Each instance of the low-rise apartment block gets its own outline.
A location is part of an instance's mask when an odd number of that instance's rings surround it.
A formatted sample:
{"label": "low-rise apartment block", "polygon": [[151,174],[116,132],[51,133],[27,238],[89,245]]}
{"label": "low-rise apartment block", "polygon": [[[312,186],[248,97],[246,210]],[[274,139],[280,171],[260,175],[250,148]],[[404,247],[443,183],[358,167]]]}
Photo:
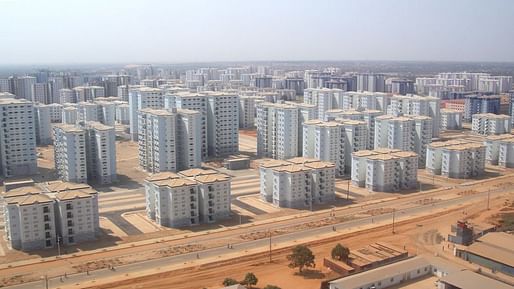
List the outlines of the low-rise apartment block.
{"label": "low-rise apartment block", "polygon": [[514,167],[514,135],[510,134],[503,134],[501,135],[491,135],[485,138],[484,143],[486,147],[486,163],[492,165],[498,165],[504,167],[510,168]]}
{"label": "low-rise apartment block", "polygon": [[500,115],[489,113],[485,113],[481,114],[474,114],[472,117],[472,132],[482,135],[496,135],[501,134],[510,133],[512,126],[510,116],[506,115]]}
{"label": "low-rise apartment block", "polygon": [[440,126],[441,130],[460,130],[462,129],[463,117],[463,112],[461,111],[456,110],[452,109],[441,109],[441,119]]}
{"label": "low-rise apartment block", "polygon": [[296,208],[301,209],[310,208],[314,205],[319,204],[325,204],[333,202],[335,198],[335,165],[331,163],[312,159],[298,157],[286,161],[282,160],[273,160],[263,162],[260,167],[261,195],[262,199],[278,207]]}
{"label": "low-rise apartment block", "polygon": [[430,173],[445,176],[451,178],[470,178],[482,175],[484,174],[485,166],[486,147],[482,144],[478,143],[470,143],[469,141],[461,140],[451,140],[453,141],[441,142],[435,142],[429,145],[427,149],[426,169]]}
{"label": "low-rise apartment block", "polygon": [[353,186],[366,187],[369,191],[392,192],[403,190],[412,189],[417,187],[417,177],[418,155],[410,151],[402,151],[395,149],[379,149],[375,150],[365,150],[356,152],[352,154],[352,171],[351,178]]}

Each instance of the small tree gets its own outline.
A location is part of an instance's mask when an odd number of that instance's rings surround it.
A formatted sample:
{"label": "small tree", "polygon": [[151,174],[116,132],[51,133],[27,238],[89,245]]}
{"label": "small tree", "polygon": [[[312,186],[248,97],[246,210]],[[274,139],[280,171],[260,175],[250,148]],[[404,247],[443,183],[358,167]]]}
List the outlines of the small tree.
{"label": "small tree", "polygon": [[250,272],[246,274],[244,279],[241,283],[244,285],[249,286],[247,287],[252,288],[252,286],[257,284],[258,280],[258,278],[252,273]]}
{"label": "small tree", "polygon": [[234,279],[230,278],[225,278],[222,283],[223,286],[229,286],[239,284],[239,282]]}
{"label": "small tree", "polygon": [[315,267],[315,257],[312,252],[309,248],[303,245],[298,245],[293,248],[292,253],[293,254],[288,255],[287,258],[290,262],[289,267],[292,268],[299,268],[299,273],[302,273],[303,268],[306,267]]}
{"label": "small tree", "polygon": [[282,289],[280,287],[273,285],[267,285],[262,289]]}
{"label": "small tree", "polygon": [[348,259],[350,252],[348,248],[338,243],[332,250],[331,253],[332,258],[341,261],[345,261],[345,263]]}

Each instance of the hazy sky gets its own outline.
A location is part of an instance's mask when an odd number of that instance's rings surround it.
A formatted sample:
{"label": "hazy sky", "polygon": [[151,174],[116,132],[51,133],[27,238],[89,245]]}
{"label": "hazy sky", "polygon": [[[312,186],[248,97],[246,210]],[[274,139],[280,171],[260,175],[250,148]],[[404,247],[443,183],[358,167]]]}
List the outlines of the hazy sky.
{"label": "hazy sky", "polygon": [[184,0],[180,1],[134,0],[0,0],[0,64],[102,63],[237,61],[270,60],[438,60],[461,61],[514,61],[514,0],[378,0],[340,1],[264,0],[240,1],[218,0]]}

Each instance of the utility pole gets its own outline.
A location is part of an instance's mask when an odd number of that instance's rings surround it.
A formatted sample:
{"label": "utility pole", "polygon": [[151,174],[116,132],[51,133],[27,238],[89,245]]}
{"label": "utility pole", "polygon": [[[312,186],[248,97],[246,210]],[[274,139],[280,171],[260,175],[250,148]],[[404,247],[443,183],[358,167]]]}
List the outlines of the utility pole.
{"label": "utility pole", "polygon": [[345,199],[349,200],[349,196],[350,192],[349,190],[351,178],[351,176],[349,180],[348,179],[347,188],[347,198]]}
{"label": "utility pole", "polygon": [[49,287],[48,277],[49,276],[45,275],[45,280],[44,278],[45,282],[45,288],[48,289]]}
{"label": "utility pole", "polygon": [[487,210],[490,210],[490,188],[488,189],[487,202]]}
{"label": "utility pole", "polygon": [[269,261],[271,264],[272,260],[272,249],[271,230],[269,230]]}
{"label": "utility pole", "polygon": [[57,237],[57,242],[58,256],[62,255],[61,254],[60,245],[60,238],[62,237],[58,236]]}
{"label": "utility pole", "polygon": [[393,209],[392,220],[392,233],[395,234],[395,209]]}

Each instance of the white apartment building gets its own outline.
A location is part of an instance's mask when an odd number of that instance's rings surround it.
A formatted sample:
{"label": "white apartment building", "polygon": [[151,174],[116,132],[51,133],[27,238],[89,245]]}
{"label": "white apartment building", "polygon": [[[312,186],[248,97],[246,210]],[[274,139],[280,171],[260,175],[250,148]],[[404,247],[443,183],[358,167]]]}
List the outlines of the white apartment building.
{"label": "white apartment building", "polygon": [[104,97],[106,96],[105,92],[105,88],[100,86],[77,86],[73,88],[77,102],[85,102],[92,101],[99,97]]}
{"label": "white apartment building", "polygon": [[40,193],[41,189],[36,187],[23,187],[8,192],[3,196],[5,225],[6,239],[8,244],[11,248],[26,251],[49,248],[55,246],[56,238],[56,226],[53,201],[49,196]]}
{"label": "white apartment building", "polygon": [[16,98],[19,98],[31,101],[34,99],[33,94],[33,87],[35,83],[36,85],[36,78],[31,76],[22,76],[24,77],[20,77],[16,78]]}
{"label": "white apartment building", "polygon": [[108,101],[96,101],[95,104],[97,104],[98,114],[98,121],[108,126],[113,126],[115,125],[116,115],[116,105],[114,102]]}
{"label": "white apartment building", "polygon": [[154,174],[145,180],[146,199],[147,207],[147,214],[149,218],[155,220],[160,226],[175,227],[191,226],[201,223],[212,223],[222,219],[229,218],[231,213],[230,177],[212,170],[194,169],[190,169],[177,174],[169,172]]}
{"label": "white apartment building", "polygon": [[298,153],[300,154],[303,150],[303,124],[308,121],[318,119],[317,116],[317,108],[315,105],[303,103],[289,102],[284,102],[285,104],[290,105],[296,106],[298,109]]}
{"label": "white apartment building", "polygon": [[453,141],[441,142],[436,142],[429,145],[427,151],[427,155],[426,168],[429,173],[445,176],[451,178],[470,178],[482,175],[484,173],[485,163],[486,149],[484,145],[462,140],[451,140]]}
{"label": "white apartment building", "polygon": [[296,158],[286,161],[269,161],[262,164],[260,168],[261,194],[262,199],[278,207],[294,208],[303,209],[308,208],[312,209],[312,205],[332,203],[335,199],[335,166],[334,164],[313,159],[301,158]]}
{"label": "white apartment building", "polygon": [[207,102],[208,106],[207,115],[207,139],[208,155],[211,157],[218,158],[239,153],[239,96],[236,94],[228,92],[207,93]]}
{"label": "white apartment building", "polygon": [[317,159],[335,164],[335,174],[339,177],[345,175],[345,131],[343,123],[333,122],[324,122],[317,120],[312,120],[304,123],[303,128],[303,157]]}
{"label": "white apartment building", "polygon": [[346,110],[351,110],[351,109],[360,111],[365,110],[377,110],[385,112],[387,111],[387,108],[390,103],[391,96],[388,94],[380,92],[373,92],[359,91],[357,92],[344,92],[342,96],[342,104],[340,108]]}
{"label": "white apartment building", "polygon": [[1,114],[0,123],[3,128],[0,132],[0,167],[1,173],[5,178],[12,177],[36,174],[37,170],[36,142],[34,112],[33,104],[27,100],[8,98],[0,99],[0,110]]}
{"label": "white apartment building", "polygon": [[201,114],[201,134],[202,138],[201,145],[201,149],[202,161],[208,157],[207,134],[207,129],[208,123],[207,116],[208,106],[207,99],[204,94],[194,93],[179,93],[175,95],[176,104],[175,105],[177,109],[186,109],[190,110],[197,111]]}
{"label": "white apartment building", "polygon": [[77,123],[84,124],[84,123],[92,121],[97,122],[101,121],[101,111],[99,106],[97,103],[89,102],[79,102],[76,107],[77,107],[77,113],[78,120],[77,118]]}
{"label": "white apartment building", "polygon": [[345,150],[345,174],[350,174],[351,172],[352,165],[350,160],[352,159],[352,153],[357,151],[364,150],[368,147],[368,136],[369,134],[367,125],[364,121],[342,120],[338,121],[344,125],[345,138],[345,142],[344,146]]}
{"label": "white apartment building", "polygon": [[116,154],[115,131],[114,127],[105,125],[98,122],[88,122],[86,125],[86,133],[85,137],[87,152],[86,151],[87,163],[87,176],[90,181],[100,184],[109,184],[117,180],[116,161]]}
{"label": "white apartment building", "polygon": [[140,110],[139,127],[139,159],[141,167],[147,171],[155,173],[157,172],[174,171],[199,167],[201,164],[201,114],[196,111],[181,109],[175,109],[171,111],[152,109],[149,108]]}
{"label": "white apartment building", "polygon": [[62,109],[62,123],[72,125],[76,124],[78,121],[78,111],[77,107],[73,106],[67,106]]}
{"label": "white apartment building", "polygon": [[202,148],[201,144],[202,140],[202,116],[200,112],[186,109],[176,109],[177,116],[176,131],[177,132],[176,143],[177,147],[176,151],[177,157],[177,170],[183,170],[193,168],[197,168],[201,166],[202,158]]}
{"label": "white apartment building", "polygon": [[76,94],[72,89],[71,89],[64,88],[59,90],[59,102],[60,104],[69,103],[76,103],[78,102]]}
{"label": "white apartment building", "polygon": [[443,130],[460,130],[462,129],[463,117],[463,112],[461,111],[456,110],[452,109],[441,109],[441,116],[440,129]]}
{"label": "white apartment building", "polygon": [[153,180],[146,180],[145,184],[147,199],[147,214],[150,219],[154,220],[158,225],[166,227],[182,227],[195,225],[199,224],[198,190],[196,182],[186,178],[182,178],[173,173],[166,176],[156,177],[152,176]]}
{"label": "white apartment building", "polygon": [[472,132],[482,135],[496,135],[501,134],[510,133],[512,128],[511,120],[510,116],[506,115],[498,115],[490,113],[485,113],[481,114],[474,114],[472,117]]}
{"label": "white apartment building", "polygon": [[34,107],[34,115],[36,131],[36,145],[47,145],[52,143],[52,132],[50,114],[50,108],[48,105],[40,104],[36,104]]}
{"label": "white apartment building", "polygon": [[116,106],[116,112],[115,110],[116,116],[115,114],[116,123],[126,125],[130,124],[130,106],[127,104],[121,104]]}
{"label": "white apartment building", "polygon": [[376,118],[375,126],[374,149],[383,148],[396,149],[416,152],[419,156],[419,167],[422,168],[425,166],[426,153],[427,145],[432,141],[432,118],[425,116],[406,116],[396,117],[389,115],[383,115]]}
{"label": "white apartment building", "polygon": [[240,96],[239,109],[239,128],[255,128],[256,105],[256,100],[260,100],[260,97],[248,96]]}
{"label": "white apartment building", "polygon": [[63,112],[63,105],[62,105],[58,103],[53,103],[48,105],[50,112],[50,119],[52,123],[60,123],[62,122]]}
{"label": "white apartment building", "polygon": [[50,90],[49,84],[47,83],[35,83],[32,88],[32,95],[33,99],[31,101],[35,103],[47,104],[52,103],[52,96]]}
{"label": "white apartment building", "polygon": [[382,92],[385,92],[385,76],[381,74],[367,73],[360,73],[362,74],[357,74],[357,91]]}
{"label": "white apartment building", "polygon": [[90,188],[78,189],[60,192],[55,195],[55,208],[57,232],[60,238],[61,245],[73,245],[79,243],[96,239],[96,234],[99,227],[98,220],[98,202],[96,192]]}
{"label": "white apartment building", "polygon": [[139,136],[138,140],[139,146],[139,164],[141,168],[151,173],[155,173],[167,171],[177,171],[176,149],[176,115],[168,111],[148,108],[139,110]]}
{"label": "white apartment building", "polygon": [[98,203],[97,192],[88,185],[57,181],[16,188],[3,193],[3,202],[5,206],[4,216],[6,224],[5,228],[7,240],[11,248],[27,251],[55,247],[59,241],[60,245],[70,245],[94,239],[99,230]]}
{"label": "white apartment building", "polygon": [[366,124],[368,129],[368,144],[366,149],[370,150],[374,149],[375,135],[375,128],[376,118],[380,116],[385,114],[385,112],[380,110],[364,110],[363,112],[362,110],[363,120]]}
{"label": "white apartment building", "polygon": [[514,135],[510,134],[502,134],[500,135],[491,135],[486,137],[484,141],[484,145],[486,146],[486,154],[485,158],[487,164],[493,165],[497,165],[509,168],[514,167]]}
{"label": "white apartment building", "polygon": [[350,110],[340,109],[330,109],[332,110],[327,110],[325,113],[325,117],[324,121],[328,121],[338,119],[354,120],[359,121],[363,120],[363,114],[359,111],[351,109]]}
{"label": "white apartment building", "polygon": [[291,105],[267,103],[259,103],[257,106],[257,155],[260,157],[270,157],[274,159],[286,159],[298,156],[298,108]]}
{"label": "white apartment building", "polygon": [[440,99],[435,97],[425,97],[417,95],[408,94],[405,96],[392,96],[391,101],[386,113],[396,116],[406,115],[425,116],[431,117],[433,121],[432,132],[432,137],[438,137],[440,128]]}
{"label": "white apartment building", "polygon": [[352,154],[352,172],[351,174],[352,184],[361,187],[366,187],[369,191],[392,192],[417,188],[417,175],[418,157],[416,153],[408,151],[402,151],[395,149],[378,149],[373,151],[367,150],[359,151]]}
{"label": "white apartment building", "polygon": [[68,182],[87,183],[87,164],[86,147],[85,130],[74,125],[64,124],[58,124],[53,127],[54,135],[54,148],[55,168],[60,179]]}
{"label": "white apartment building", "polygon": [[304,103],[314,105],[318,108],[317,117],[320,119],[325,119],[325,111],[333,109],[341,108],[343,99],[343,91],[339,89],[317,88],[308,88],[304,90]]}
{"label": "white apartment building", "polygon": [[139,88],[134,88],[129,91],[130,121],[130,132],[133,140],[138,140],[138,111],[142,109],[147,108],[161,109],[164,107],[163,98],[163,93],[160,89],[154,88],[144,87]]}

